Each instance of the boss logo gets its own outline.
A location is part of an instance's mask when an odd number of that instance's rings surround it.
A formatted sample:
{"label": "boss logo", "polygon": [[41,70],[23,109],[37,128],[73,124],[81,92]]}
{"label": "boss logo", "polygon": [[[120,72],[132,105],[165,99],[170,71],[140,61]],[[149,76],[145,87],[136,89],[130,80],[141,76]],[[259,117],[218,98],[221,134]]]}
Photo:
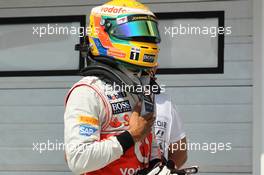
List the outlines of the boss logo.
{"label": "boss logo", "polygon": [[127,11],[127,10],[121,7],[122,8],[117,8],[113,6],[114,7],[105,7],[101,9],[101,12],[109,13],[113,13],[117,14],[122,13],[126,13]]}
{"label": "boss logo", "polygon": [[115,103],[111,103],[112,108],[113,112],[113,114],[118,114],[130,111],[132,110],[131,106],[128,100],[124,101]]}
{"label": "boss logo", "polygon": [[143,61],[146,62],[153,63],[155,60],[155,55],[153,55],[145,54],[143,58]]}

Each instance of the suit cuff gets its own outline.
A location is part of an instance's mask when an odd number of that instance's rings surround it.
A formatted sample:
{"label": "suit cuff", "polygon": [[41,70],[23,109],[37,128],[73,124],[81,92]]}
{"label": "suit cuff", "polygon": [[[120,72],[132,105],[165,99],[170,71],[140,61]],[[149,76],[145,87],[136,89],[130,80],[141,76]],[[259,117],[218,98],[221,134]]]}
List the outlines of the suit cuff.
{"label": "suit cuff", "polygon": [[121,134],[116,136],[116,137],[123,149],[123,153],[124,153],[131,147],[135,144],[133,138],[129,132],[127,131],[126,131],[122,133]]}

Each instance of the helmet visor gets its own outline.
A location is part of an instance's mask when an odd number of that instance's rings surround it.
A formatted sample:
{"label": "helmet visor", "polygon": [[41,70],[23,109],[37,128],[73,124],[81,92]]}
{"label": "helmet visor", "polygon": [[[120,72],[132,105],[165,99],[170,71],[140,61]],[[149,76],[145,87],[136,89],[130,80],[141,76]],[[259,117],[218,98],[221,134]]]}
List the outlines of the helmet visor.
{"label": "helmet visor", "polygon": [[149,20],[141,20],[137,21],[133,21],[129,22],[113,27],[111,31],[110,32],[112,35],[118,38],[123,39],[130,40],[147,42],[158,43],[161,41],[157,24],[157,22]]}

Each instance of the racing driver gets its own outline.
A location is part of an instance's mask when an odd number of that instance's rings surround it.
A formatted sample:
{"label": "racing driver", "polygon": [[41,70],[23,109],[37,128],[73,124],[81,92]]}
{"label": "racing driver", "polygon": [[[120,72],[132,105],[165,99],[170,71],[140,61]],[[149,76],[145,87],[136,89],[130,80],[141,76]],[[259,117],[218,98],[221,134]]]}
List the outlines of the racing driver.
{"label": "racing driver", "polygon": [[[87,65],[83,73],[84,77],[71,88],[66,97],[64,118],[65,126],[64,132],[66,149],[65,150],[67,162],[69,167],[75,174],[96,175],[133,175],[138,171],[156,164],[159,160],[160,156],[152,131],[152,126],[155,120],[154,89],[151,94],[147,95],[134,88],[147,85],[151,87],[156,84],[147,77],[149,81],[143,80],[142,77],[146,77],[148,71],[157,66],[157,61],[159,49],[157,45],[160,41],[156,17],[146,6],[134,0],[113,0],[101,6],[93,8],[91,12],[89,28],[92,30],[86,40],[88,47]],[[121,85],[127,88],[120,88]]]}

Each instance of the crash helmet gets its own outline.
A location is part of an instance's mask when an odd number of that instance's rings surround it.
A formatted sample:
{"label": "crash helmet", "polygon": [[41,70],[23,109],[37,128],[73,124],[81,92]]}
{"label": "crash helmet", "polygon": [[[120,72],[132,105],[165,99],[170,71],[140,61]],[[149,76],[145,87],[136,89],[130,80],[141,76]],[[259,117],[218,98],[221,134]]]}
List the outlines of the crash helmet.
{"label": "crash helmet", "polygon": [[103,57],[115,62],[138,68],[149,69],[157,66],[157,60],[159,51],[158,44],[161,41],[158,28],[158,24],[156,16],[144,5],[134,0],[113,0],[101,6],[94,7],[91,12],[89,26],[90,31],[88,37],[91,49],[92,56],[98,58]]}

